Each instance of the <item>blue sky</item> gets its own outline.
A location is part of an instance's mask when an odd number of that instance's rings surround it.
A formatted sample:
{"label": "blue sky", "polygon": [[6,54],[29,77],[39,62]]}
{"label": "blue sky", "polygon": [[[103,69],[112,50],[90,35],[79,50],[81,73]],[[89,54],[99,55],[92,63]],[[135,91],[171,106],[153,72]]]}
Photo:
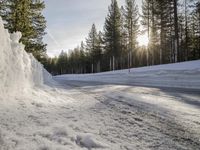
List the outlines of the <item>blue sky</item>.
{"label": "blue sky", "polygon": [[[108,6],[110,5],[111,1],[112,0],[44,0],[46,5],[46,7],[44,11],[44,16],[46,17],[47,23],[47,34],[44,39],[44,42],[48,44],[47,49],[47,54],[52,57],[53,56],[58,55],[61,51],[62,50],[67,51],[67,50],[75,48],[81,41],[85,40],[92,25],[94,22],[96,25],[98,30],[103,30],[103,26],[104,24],[105,18],[108,12]],[[125,0],[118,0],[118,2],[119,6],[124,5]],[[141,1],[142,0],[136,0],[136,2],[140,5]]]}

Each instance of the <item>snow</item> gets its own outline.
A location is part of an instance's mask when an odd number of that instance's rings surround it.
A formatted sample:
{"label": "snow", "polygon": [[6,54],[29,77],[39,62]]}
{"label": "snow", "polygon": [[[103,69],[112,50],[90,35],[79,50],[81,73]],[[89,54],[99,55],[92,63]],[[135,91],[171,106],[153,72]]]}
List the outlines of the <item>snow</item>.
{"label": "snow", "polygon": [[160,65],[154,66],[145,67],[137,68],[132,68],[129,73],[129,70],[123,70],[107,72],[94,74],[68,75],[63,75],[57,76],[54,78],[59,79],[65,80],[86,81],[91,81],[109,83],[117,84],[134,85],[148,86],[161,87],[168,87],[189,88],[200,89],[200,60],[196,60],[196,61],[185,62],[173,64]]}
{"label": "snow", "polygon": [[[71,104],[74,100],[73,96],[69,96],[69,92],[66,94],[60,90],[58,85],[52,78],[52,77],[32,55],[25,52],[23,43],[18,43],[22,35],[18,32],[11,34],[6,30],[4,28],[2,20],[0,17],[0,80],[1,78],[0,87],[0,150],[10,150],[17,149],[22,150],[31,149],[35,150],[64,149],[68,148],[75,149],[80,149],[80,147],[90,149],[103,147],[101,143],[96,140],[94,136],[79,132],[75,132],[67,126],[74,126],[69,124],[69,120],[62,121],[66,118],[64,117],[69,117],[70,113],[64,114],[68,109],[72,111],[74,106]],[[75,107],[79,108],[79,105]]]}
{"label": "snow", "polygon": [[81,146],[84,147],[88,148],[89,150],[93,148],[102,148],[106,147],[96,141],[94,136],[90,135],[92,134],[87,134],[85,135],[78,135],[76,138],[76,143]]}
{"label": "snow", "polygon": [[25,52],[24,49],[24,45],[18,41],[21,37],[21,33],[20,32],[12,33],[14,34],[9,34],[7,30],[5,30],[3,26],[2,19],[0,18],[0,49],[0,80],[1,78],[0,87],[0,93],[1,95],[14,92],[17,91],[17,92],[29,89],[34,86],[39,86],[43,85],[44,80],[43,79],[50,81],[50,77],[47,73],[43,68],[43,67],[32,55]]}
{"label": "snow", "polygon": [[[0,150],[104,150],[129,150],[138,149],[142,150],[151,149],[189,149],[187,150],[199,149],[200,145],[200,112],[199,71],[199,61],[143,68],[131,69],[131,73],[127,73],[127,70],[88,75],[67,75],[52,77],[32,55],[28,54],[24,51],[24,46],[18,42],[21,36],[20,33],[9,34],[3,27],[1,18],[0,21],[0,120]],[[154,85],[162,86],[161,79],[164,84],[168,83],[168,86],[179,86],[188,88],[161,88]],[[136,78],[140,85],[148,84],[155,87],[149,87],[135,86]],[[188,89],[189,85],[197,89]]]}

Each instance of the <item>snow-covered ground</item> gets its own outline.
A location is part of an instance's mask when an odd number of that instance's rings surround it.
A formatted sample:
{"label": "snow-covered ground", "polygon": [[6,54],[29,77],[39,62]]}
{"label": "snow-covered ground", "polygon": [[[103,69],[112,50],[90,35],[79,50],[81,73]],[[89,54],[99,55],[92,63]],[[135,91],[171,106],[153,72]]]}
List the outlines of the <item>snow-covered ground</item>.
{"label": "snow-covered ground", "polygon": [[124,70],[116,71],[101,73],[94,74],[76,75],[65,75],[57,76],[56,78],[64,80],[88,81],[102,82],[109,83],[121,84],[130,85],[138,85],[160,87],[170,87],[189,88],[200,89],[200,59],[195,61],[178,63],[174,64],[160,65],[147,67],[137,68],[132,68],[129,73],[129,70]]}
{"label": "snow-covered ground", "polygon": [[24,150],[28,149],[33,150],[53,150],[57,149],[62,150],[66,150],[70,149],[75,150],[99,149],[112,150],[132,150],[136,149],[140,150],[151,149],[198,149],[200,145],[200,104],[198,92],[181,91],[177,92],[156,88],[137,87],[120,85],[99,85],[93,84],[89,85],[84,83],[68,82],[75,85],[66,86],[67,82],[62,81],[63,86],[57,86],[56,88],[34,89],[32,93],[1,99],[0,116],[1,120],[0,124],[1,142],[1,149],[9,149]]}
{"label": "snow-covered ground", "polygon": [[[95,149],[104,150],[140,150],[153,149],[167,150],[165,149],[196,150],[200,148],[200,86],[199,61],[155,67],[132,69],[130,74],[127,70],[88,75],[65,75],[52,78],[34,58],[23,50],[23,45],[18,43],[20,37],[20,33],[10,35],[3,27],[1,19],[0,20],[0,120],[0,150],[91,150]],[[166,87],[161,87],[164,83]]]}

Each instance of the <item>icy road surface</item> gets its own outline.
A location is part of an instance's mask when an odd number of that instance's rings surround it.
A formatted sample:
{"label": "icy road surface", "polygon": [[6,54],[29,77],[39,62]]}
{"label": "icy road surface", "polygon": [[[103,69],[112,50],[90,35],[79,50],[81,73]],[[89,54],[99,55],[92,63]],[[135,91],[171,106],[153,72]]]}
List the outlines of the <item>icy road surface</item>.
{"label": "icy road surface", "polygon": [[145,150],[150,149],[175,150],[198,150],[200,147],[200,94],[199,90],[175,88],[162,88],[144,87],[96,82],[70,81],[59,79],[55,79],[61,84],[51,89],[42,90],[36,89],[32,91],[32,95],[21,97],[15,97],[13,101],[5,99],[1,101],[0,114],[0,149],[3,150],[55,150],[91,150],[95,149],[110,150]]}

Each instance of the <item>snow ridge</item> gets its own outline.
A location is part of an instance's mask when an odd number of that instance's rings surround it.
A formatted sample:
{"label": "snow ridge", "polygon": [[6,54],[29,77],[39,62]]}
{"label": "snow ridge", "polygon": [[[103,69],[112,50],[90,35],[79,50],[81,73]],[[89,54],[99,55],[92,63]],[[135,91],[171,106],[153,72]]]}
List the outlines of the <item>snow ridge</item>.
{"label": "snow ridge", "polygon": [[32,54],[28,54],[24,49],[25,46],[21,43],[19,43],[19,41],[21,37],[22,36],[20,32],[17,32],[12,34],[8,33],[8,30],[4,29],[4,27],[2,19],[0,17],[0,71],[0,77],[1,81],[0,84],[0,95],[2,95],[9,92],[10,93],[16,92],[23,91],[30,88],[35,86],[39,86],[43,85],[44,81],[44,76],[45,76],[49,77],[46,79],[50,80],[51,77],[39,62],[34,58]]}

